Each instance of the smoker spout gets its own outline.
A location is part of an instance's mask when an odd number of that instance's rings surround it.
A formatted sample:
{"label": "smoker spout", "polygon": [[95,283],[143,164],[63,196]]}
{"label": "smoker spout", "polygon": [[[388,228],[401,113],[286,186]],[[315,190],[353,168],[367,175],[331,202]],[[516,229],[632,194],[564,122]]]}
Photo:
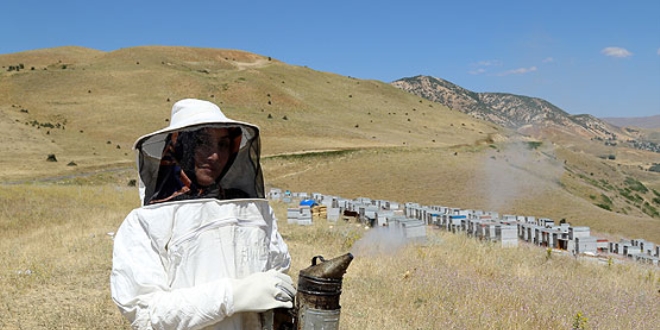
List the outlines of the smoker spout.
{"label": "smoker spout", "polygon": [[[346,254],[326,261],[322,256],[316,256],[312,258],[312,265],[309,267],[300,271],[300,275],[329,279],[342,279],[347,269],[354,257],[350,252]],[[317,260],[322,262],[317,264]]]}

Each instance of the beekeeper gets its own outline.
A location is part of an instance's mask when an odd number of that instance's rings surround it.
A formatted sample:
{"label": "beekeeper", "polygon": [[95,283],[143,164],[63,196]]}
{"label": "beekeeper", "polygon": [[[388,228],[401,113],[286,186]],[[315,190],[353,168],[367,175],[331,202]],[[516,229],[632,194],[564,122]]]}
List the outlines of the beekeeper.
{"label": "beekeeper", "polygon": [[274,213],[264,196],[264,184],[259,160],[260,154],[259,130],[256,126],[227,118],[214,103],[194,99],[184,99],[173,105],[169,127],[138,138],[134,146],[138,156],[139,190],[142,206],[130,212],[119,228],[114,239],[113,264],[111,276],[111,296],[124,316],[138,329],[263,329],[264,312],[276,308],[291,308],[296,291],[289,275],[290,257],[287,246],[278,231]]}

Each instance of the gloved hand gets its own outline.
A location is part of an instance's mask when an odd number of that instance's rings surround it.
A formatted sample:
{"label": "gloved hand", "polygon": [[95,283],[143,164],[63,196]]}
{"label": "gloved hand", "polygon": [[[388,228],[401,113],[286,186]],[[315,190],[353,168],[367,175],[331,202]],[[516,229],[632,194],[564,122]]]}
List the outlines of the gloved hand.
{"label": "gloved hand", "polygon": [[276,308],[293,308],[293,299],[296,293],[291,277],[276,270],[270,270],[265,272],[260,272],[252,274],[245,278],[232,280],[234,307],[234,313],[251,311],[252,312],[260,312]]}

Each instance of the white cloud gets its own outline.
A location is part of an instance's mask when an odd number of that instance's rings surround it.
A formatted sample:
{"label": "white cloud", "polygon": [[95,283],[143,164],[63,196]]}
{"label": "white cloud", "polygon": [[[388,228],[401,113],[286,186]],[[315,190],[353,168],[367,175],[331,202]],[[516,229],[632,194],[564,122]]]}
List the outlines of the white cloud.
{"label": "white cloud", "polygon": [[657,52],[658,55],[660,55],[660,47]]}
{"label": "white cloud", "polygon": [[469,71],[469,74],[473,75],[477,75],[482,74],[486,72],[486,70],[482,68],[480,68],[473,70]]}
{"label": "white cloud", "polygon": [[498,60],[483,60],[476,63],[471,63],[472,70],[468,71],[468,73],[472,75],[476,75],[485,74],[488,70],[485,68],[492,67],[496,66],[494,67],[502,66],[502,62]]}
{"label": "white cloud", "polygon": [[542,63],[549,63],[554,62],[554,59],[552,57],[548,57],[544,59],[543,58]]}
{"label": "white cloud", "polygon": [[502,64],[502,62],[498,60],[485,60],[483,61],[479,61],[477,64],[476,62],[476,66],[484,67],[497,66],[501,66]]}
{"label": "white cloud", "polygon": [[633,54],[626,49],[625,48],[617,47],[607,47],[602,50],[601,49],[601,53],[607,56],[619,58],[624,58],[632,56]]}
{"label": "white cloud", "polygon": [[532,72],[537,71],[537,67],[535,66],[531,66],[533,67],[525,68],[520,68],[507,71],[497,74],[500,76],[504,76],[514,74],[526,74]]}

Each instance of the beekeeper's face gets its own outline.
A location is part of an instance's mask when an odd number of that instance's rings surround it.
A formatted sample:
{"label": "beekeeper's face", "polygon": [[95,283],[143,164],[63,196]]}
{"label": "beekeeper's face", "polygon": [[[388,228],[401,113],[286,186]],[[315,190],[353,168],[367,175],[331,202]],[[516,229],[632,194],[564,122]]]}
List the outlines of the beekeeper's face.
{"label": "beekeeper's face", "polygon": [[224,128],[204,128],[198,135],[194,154],[195,168],[195,174],[198,184],[202,186],[208,186],[215,182],[221,174],[230,157],[232,146],[232,141],[229,135],[228,129]]}

